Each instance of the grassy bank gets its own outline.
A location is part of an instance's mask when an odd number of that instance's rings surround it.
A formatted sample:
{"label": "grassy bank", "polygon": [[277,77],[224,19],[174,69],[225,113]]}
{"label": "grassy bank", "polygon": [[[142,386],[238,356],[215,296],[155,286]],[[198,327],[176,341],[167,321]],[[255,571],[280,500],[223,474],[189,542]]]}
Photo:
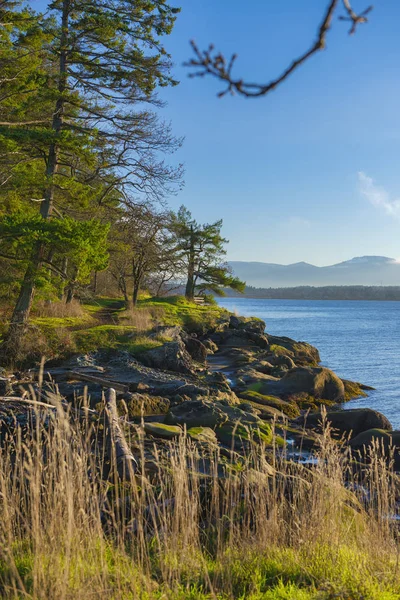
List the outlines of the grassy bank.
{"label": "grassy bank", "polygon": [[[154,329],[160,326],[181,326],[194,333],[200,333],[212,327],[225,311],[216,305],[199,306],[179,296],[164,298],[144,298],[138,302],[138,306],[127,310],[122,300],[117,298],[98,297],[83,304],[77,302],[67,305],[63,303],[41,304],[35,308],[30,328],[25,337],[23,352],[25,361],[38,360],[45,355],[47,359],[64,358],[74,353],[85,353],[101,349],[116,349],[129,351],[132,355],[137,356],[150,349],[160,346],[168,340],[165,336],[154,335]],[[4,317],[0,330],[0,339],[7,326],[7,319]]]}
{"label": "grassy bank", "polygon": [[0,452],[0,592],[2,598],[67,599],[108,598],[112,599],[273,600],[396,600],[400,594],[400,580],[396,522],[389,519],[394,510],[397,481],[376,448],[372,451],[368,468],[356,469],[349,456],[341,454],[326,432],[317,465],[311,470],[290,462],[277,454],[266,462],[265,451],[256,447],[238,464],[236,458],[222,460],[215,450],[202,457],[201,451],[184,437],[168,445],[168,467],[161,455],[152,480],[140,475],[130,482],[106,481],[100,475],[98,461],[102,451],[95,423],[78,424],[59,409],[46,433],[38,436],[33,433]]}

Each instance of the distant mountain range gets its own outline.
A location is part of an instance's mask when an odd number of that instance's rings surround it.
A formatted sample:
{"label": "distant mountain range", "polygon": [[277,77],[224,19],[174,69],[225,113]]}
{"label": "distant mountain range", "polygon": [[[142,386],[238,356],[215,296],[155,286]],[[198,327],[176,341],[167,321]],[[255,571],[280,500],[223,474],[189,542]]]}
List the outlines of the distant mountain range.
{"label": "distant mountain range", "polygon": [[304,286],[341,286],[352,285],[375,286],[400,286],[400,263],[391,258],[378,256],[363,256],[329,266],[320,267],[304,262],[300,262],[288,265],[258,262],[230,261],[230,265],[235,275],[246,282],[248,286],[260,288],[274,288]]}

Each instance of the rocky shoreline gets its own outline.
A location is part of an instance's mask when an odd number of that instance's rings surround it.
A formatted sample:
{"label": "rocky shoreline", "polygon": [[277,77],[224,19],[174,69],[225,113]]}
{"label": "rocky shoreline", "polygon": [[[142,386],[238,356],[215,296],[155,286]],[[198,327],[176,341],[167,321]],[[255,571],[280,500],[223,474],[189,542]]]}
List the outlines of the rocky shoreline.
{"label": "rocky shoreline", "polygon": [[[268,335],[263,320],[226,314],[209,330],[198,336],[179,327],[158,327],[154,334],[169,340],[160,347],[147,351],[137,360],[126,352],[100,351],[84,356],[77,356],[58,365],[46,364],[42,370],[34,369],[22,373],[2,374],[0,381],[1,406],[0,411],[1,434],[3,439],[16,426],[25,427],[35,406],[25,398],[32,397],[50,407],[60,400],[67,406],[80,407],[85,401],[94,415],[99,415],[104,407],[104,389],[115,388],[120,419],[130,431],[133,454],[137,450],[137,462],[145,461],[144,468],[151,470],[155,447],[161,447],[165,441],[178,438],[186,431],[188,437],[201,448],[218,447],[223,456],[233,452],[239,456],[250,451],[253,444],[263,444],[268,452],[278,448],[290,448],[298,455],[318,449],[324,421],[331,424],[333,438],[344,447],[359,453],[360,459],[365,459],[366,449],[376,437],[385,448],[394,446],[394,467],[400,471],[400,432],[392,431],[392,427],[385,415],[370,409],[342,410],[343,403],[366,392],[369,388],[359,383],[342,380],[330,370],[320,366],[319,350],[305,342]],[[146,449],[144,460],[137,442],[144,439]]]}

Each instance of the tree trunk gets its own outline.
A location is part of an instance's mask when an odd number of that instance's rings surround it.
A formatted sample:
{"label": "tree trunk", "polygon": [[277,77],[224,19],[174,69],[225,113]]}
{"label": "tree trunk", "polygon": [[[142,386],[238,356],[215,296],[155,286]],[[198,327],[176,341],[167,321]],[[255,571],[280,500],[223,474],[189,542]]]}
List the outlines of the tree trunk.
{"label": "tree trunk", "polygon": [[132,303],[134,307],[137,306],[138,301],[138,297],[140,289],[140,284],[139,286],[137,282],[134,282],[132,298]]}
{"label": "tree trunk", "polygon": [[195,286],[194,282],[195,274],[195,258],[194,237],[194,233],[193,226],[191,226],[190,243],[188,265],[188,270],[186,288],[185,293],[185,297],[189,300],[194,300]]}
{"label": "tree trunk", "polygon": [[98,281],[98,273],[99,272],[95,271],[94,276],[93,289],[93,293],[95,294],[97,293]]}
{"label": "tree trunk", "polygon": [[[44,244],[40,242],[35,246],[22,284],[17,302],[15,306],[9,327],[0,351],[0,357],[8,364],[14,363],[19,358],[23,337],[26,332],[35,291],[35,280],[42,265],[45,248]],[[52,125],[52,128],[56,135],[60,133],[63,123],[63,117],[65,101],[64,97],[67,83],[67,48],[69,32],[68,27],[68,21],[70,10],[70,0],[64,0],[63,4],[62,25],[62,32],[60,41],[59,80],[58,88],[59,96],[56,102]],[[47,159],[46,178],[49,183],[44,192],[44,199],[41,203],[40,212],[42,218],[46,220],[50,218],[53,210],[54,190],[54,177],[57,173],[58,167],[58,142],[53,142],[49,147]]]}
{"label": "tree trunk", "polygon": [[74,267],[71,280],[69,282],[68,287],[67,285],[66,303],[67,304],[71,303],[74,297],[74,295],[78,279],[79,273],[78,267]]}
{"label": "tree trunk", "polygon": [[68,288],[65,302],[66,304],[70,304],[72,301],[74,297],[74,289],[72,283]]}
{"label": "tree trunk", "polygon": [[115,389],[110,389],[106,391],[105,400],[105,414],[106,420],[105,437],[107,453],[112,467],[114,467],[120,477],[125,480],[132,480],[138,469],[137,463],[129,447],[120,424],[116,401],[116,393]]}
{"label": "tree trunk", "polygon": [[137,306],[138,301],[138,297],[146,269],[145,262],[144,263],[141,256],[137,260],[133,259],[132,264],[133,291],[132,296],[132,303],[134,307]]}
{"label": "tree trunk", "polygon": [[127,289],[127,285],[125,277],[121,274],[119,277],[118,282],[118,287],[122,294],[123,294],[124,300],[127,306],[129,305],[130,301]]}

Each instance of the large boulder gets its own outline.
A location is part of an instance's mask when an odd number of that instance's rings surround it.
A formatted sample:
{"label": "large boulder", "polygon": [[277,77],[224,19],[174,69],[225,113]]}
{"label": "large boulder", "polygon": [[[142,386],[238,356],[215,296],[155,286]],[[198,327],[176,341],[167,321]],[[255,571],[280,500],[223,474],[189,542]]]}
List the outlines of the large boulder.
{"label": "large boulder", "polygon": [[217,440],[215,432],[213,429],[206,427],[199,427],[195,428],[191,428],[187,430],[187,434],[190,439],[196,442],[204,444],[209,444],[213,445],[216,444]]}
{"label": "large boulder", "polygon": [[219,425],[223,424],[228,420],[228,416],[226,412],[225,407],[216,402],[203,399],[198,399],[184,402],[176,406],[171,408],[166,417],[165,422],[172,425],[186,425],[187,429],[202,427],[208,427],[213,429]]}
{"label": "large boulder", "polygon": [[357,435],[350,440],[350,445],[352,448],[359,449],[370,446],[374,441],[378,441],[380,446],[381,445],[386,448],[392,445],[392,440],[391,433],[382,429],[373,428],[362,432]]}
{"label": "large boulder", "polygon": [[232,315],[229,322],[229,327],[232,329],[244,331],[249,332],[247,333],[263,334],[266,326],[265,322],[260,319],[254,318],[249,318]]}
{"label": "large boulder", "polygon": [[235,348],[257,347],[263,349],[267,349],[269,346],[269,340],[265,334],[246,329],[229,329],[223,334],[221,344],[226,347]]}
{"label": "large boulder", "polygon": [[317,348],[305,342],[299,342],[287,337],[272,336],[268,334],[268,338],[270,343],[270,350],[274,355],[283,354],[290,356],[297,365],[316,366],[320,363],[320,356]]}
{"label": "large boulder", "polygon": [[212,340],[209,338],[205,338],[207,339],[203,339],[202,342],[206,349],[208,355],[209,354],[213,354],[218,351],[218,347],[216,343]]}
{"label": "large boulder", "polygon": [[182,429],[177,426],[172,426],[161,423],[151,422],[153,423],[145,423],[144,426],[145,433],[152,436],[170,440],[175,438],[182,434]]}
{"label": "large boulder", "polygon": [[137,417],[142,415],[146,416],[153,415],[162,415],[167,413],[170,407],[170,399],[158,396],[153,396],[148,394],[134,393],[130,393],[124,400],[128,413],[128,417]]}
{"label": "large boulder", "polygon": [[314,398],[337,402],[343,402],[345,398],[345,389],[342,380],[334,373],[330,370],[322,367],[295,367],[287,372],[278,382],[272,382],[268,384],[264,384],[265,390],[259,390],[263,393],[270,393],[281,396],[295,396],[298,394],[306,394]]}
{"label": "large boulder", "polygon": [[378,452],[383,451],[387,459],[394,461],[394,471],[400,471],[400,431],[392,431],[392,432],[381,429],[374,428],[360,433],[350,440],[350,446],[355,450],[364,454],[367,459],[370,452],[376,450],[377,448]]}
{"label": "large boulder", "polygon": [[148,351],[141,356],[141,360],[146,366],[154,368],[182,373],[190,374],[194,371],[191,357],[187,351],[182,340],[175,340],[177,341],[168,342],[161,346]]}
{"label": "large boulder", "polygon": [[183,338],[184,345],[187,351],[194,361],[204,364],[207,362],[207,358],[208,352],[206,347],[200,340],[195,337],[191,336],[187,336]]}
{"label": "large boulder", "polygon": [[295,363],[291,357],[285,354],[281,354],[277,355],[272,354],[265,356],[265,361],[272,366],[279,367],[286,367],[290,370],[296,367]]}
{"label": "large boulder", "polygon": [[[392,427],[388,419],[382,414],[374,410],[367,408],[359,408],[361,409],[339,410],[335,410],[327,411],[326,415],[326,419],[331,425],[336,435],[348,435],[353,439],[360,434],[369,430],[375,430],[392,431]],[[311,413],[298,419],[298,423],[304,425],[309,428],[320,430],[321,428],[322,417],[321,413]]]}
{"label": "large boulder", "polygon": [[235,423],[239,421],[246,425],[259,423],[260,419],[256,415],[242,410],[237,406],[233,406],[224,401],[214,401],[206,399],[199,399],[197,400],[187,401],[171,408],[164,421],[169,424],[180,425],[185,425],[188,429],[194,427],[206,427],[215,428],[229,421]]}

